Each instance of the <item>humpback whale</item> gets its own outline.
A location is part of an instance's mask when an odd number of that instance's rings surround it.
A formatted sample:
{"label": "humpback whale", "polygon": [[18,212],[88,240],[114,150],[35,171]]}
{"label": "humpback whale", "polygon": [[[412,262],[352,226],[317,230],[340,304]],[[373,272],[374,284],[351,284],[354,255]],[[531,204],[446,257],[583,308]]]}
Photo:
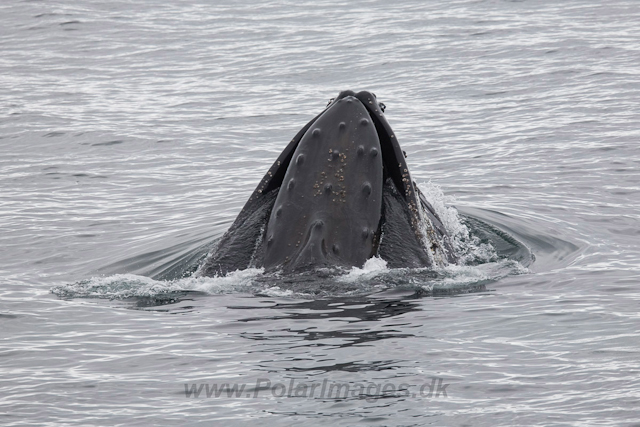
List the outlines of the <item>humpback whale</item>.
{"label": "humpback whale", "polygon": [[411,178],[403,151],[384,114],[385,107],[372,92],[346,90],[331,100],[325,109],[302,128],[284,149],[260,182],[229,229],[222,237],[200,267],[199,275],[215,276],[250,267],[292,273],[321,268],[360,267],[370,258],[376,256],[386,261],[389,268],[418,268],[440,266],[456,262],[457,258],[450,238],[440,218]]}

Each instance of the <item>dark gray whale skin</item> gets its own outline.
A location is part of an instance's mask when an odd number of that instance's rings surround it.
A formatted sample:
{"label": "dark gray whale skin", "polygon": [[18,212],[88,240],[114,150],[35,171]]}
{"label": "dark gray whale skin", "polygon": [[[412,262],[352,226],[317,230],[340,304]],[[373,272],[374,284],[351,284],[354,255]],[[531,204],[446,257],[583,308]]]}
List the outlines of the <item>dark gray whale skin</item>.
{"label": "dark gray whale skin", "polygon": [[323,267],[360,267],[374,255],[386,260],[389,268],[418,268],[456,262],[456,256],[449,237],[438,215],[411,179],[403,152],[375,96],[368,91],[356,92],[348,90],[340,93],[323,111],[300,130],[278,157],[255,190],[232,225],[205,260],[199,271],[201,276],[216,276],[251,267],[264,267],[266,271],[300,272]]}

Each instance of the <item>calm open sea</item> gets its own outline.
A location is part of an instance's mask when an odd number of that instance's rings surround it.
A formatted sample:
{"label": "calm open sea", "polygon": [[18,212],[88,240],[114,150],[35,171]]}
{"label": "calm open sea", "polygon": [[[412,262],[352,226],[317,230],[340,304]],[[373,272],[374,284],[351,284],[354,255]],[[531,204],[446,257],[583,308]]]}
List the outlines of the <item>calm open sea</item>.
{"label": "calm open sea", "polygon": [[[640,425],[640,3],[635,0],[416,1],[197,1],[4,0],[0,4],[0,424],[7,426],[48,425],[106,426],[191,425],[356,425],[583,426]],[[259,270],[240,271],[223,278],[181,277],[227,229],[267,169],[294,134],[343,89],[372,90],[387,107],[386,115],[406,152],[413,177],[436,205],[467,252],[466,265],[449,267],[432,275],[390,270],[377,261],[336,280],[332,292],[313,295],[265,282]],[[521,257],[500,258],[497,235],[519,242]],[[451,290],[450,295],[431,294],[434,289]]]}

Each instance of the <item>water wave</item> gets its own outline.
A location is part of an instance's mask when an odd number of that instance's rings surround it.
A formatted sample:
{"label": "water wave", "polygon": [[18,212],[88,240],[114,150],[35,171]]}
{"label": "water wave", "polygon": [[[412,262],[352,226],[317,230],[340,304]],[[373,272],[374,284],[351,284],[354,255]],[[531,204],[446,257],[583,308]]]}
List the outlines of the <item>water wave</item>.
{"label": "water wave", "polygon": [[[210,295],[229,293],[246,293],[279,297],[313,298],[329,296],[362,294],[382,291],[393,288],[404,288],[427,294],[450,294],[484,289],[487,284],[509,275],[527,273],[528,269],[517,260],[501,255],[492,242],[492,236],[484,229],[482,236],[474,234],[474,230],[480,230],[477,219],[473,222],[462,216],[452,204],[454,199],[445,195],[437,184],[428,181],[420,186],[442,220],[460,260],[459,264],[417,269],[404,268],[389,269],[385,260],[374,256],[361,267],[324,269],[297,274],[264,273],[263,269],[252,268],[236,271],[220,277],[200,277],[193,273],[193,260],[202,258],[202,246],[167,262],[172,273],[171,279],[162,272],[155,272],[154,278],[129,273],[94,277],[71,284],[64,284],[52,288],[51,292],[62,298],[96,298],[105,299],[154,298],[165,301],[185,292],[198,292]],[[143,255],[135,257],[135,264],[145,272]],[[148,260],[158,266],[158,255],[156,251]],[[493,232],[493,240],[497,239],[499,233]],[[119,265],[129,265],[128,261],[121,261]],[[165,257],[174,256],[170,250]]]}

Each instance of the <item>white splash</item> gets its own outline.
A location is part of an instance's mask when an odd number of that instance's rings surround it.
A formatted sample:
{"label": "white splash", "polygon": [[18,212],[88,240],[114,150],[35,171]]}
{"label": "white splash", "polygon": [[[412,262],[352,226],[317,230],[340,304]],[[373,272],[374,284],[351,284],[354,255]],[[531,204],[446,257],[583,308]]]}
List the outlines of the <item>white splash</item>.
{"label": "white splash", "polygon": [[458,212],[453,205],[456,199],[452,196],[446,196],[439,185],[433,183],[430,181],[420,184],[420,189],[431,204],[442,222],[451,239],[452,244],[455,251],[459,258],[459,265],[463,265],[495,262],[499,259],[495,249],[490,243],[482,243],[478,237],[472,235],[469,229],[462,220]]}
{"label": "white splash", "polygon": [[69,284],[65,284],[53,287],[50,291],[58,296],[65,298],[88,298],[121,299],[151,297],[183,291],[196,291],[211,294],[219,294],[237,292],[250,292],[254,290],[252,286],[254,279],[263,274],[264,269],[247,269],[233,272],[221,277],[191,277],[167,281],[159,281],[148,277],[131,274],[117,274],[105,277],[99,276]]}
{"label": "white splash", "polygon": [[362,268],[352,267],[347,274],[336,278],[337,281],[344,282],[353,282],[359,279],[366,278],[366,279],[374,277],[380,273],[389,271],[386,261],[378,257],[372,257],[366,261]]}

